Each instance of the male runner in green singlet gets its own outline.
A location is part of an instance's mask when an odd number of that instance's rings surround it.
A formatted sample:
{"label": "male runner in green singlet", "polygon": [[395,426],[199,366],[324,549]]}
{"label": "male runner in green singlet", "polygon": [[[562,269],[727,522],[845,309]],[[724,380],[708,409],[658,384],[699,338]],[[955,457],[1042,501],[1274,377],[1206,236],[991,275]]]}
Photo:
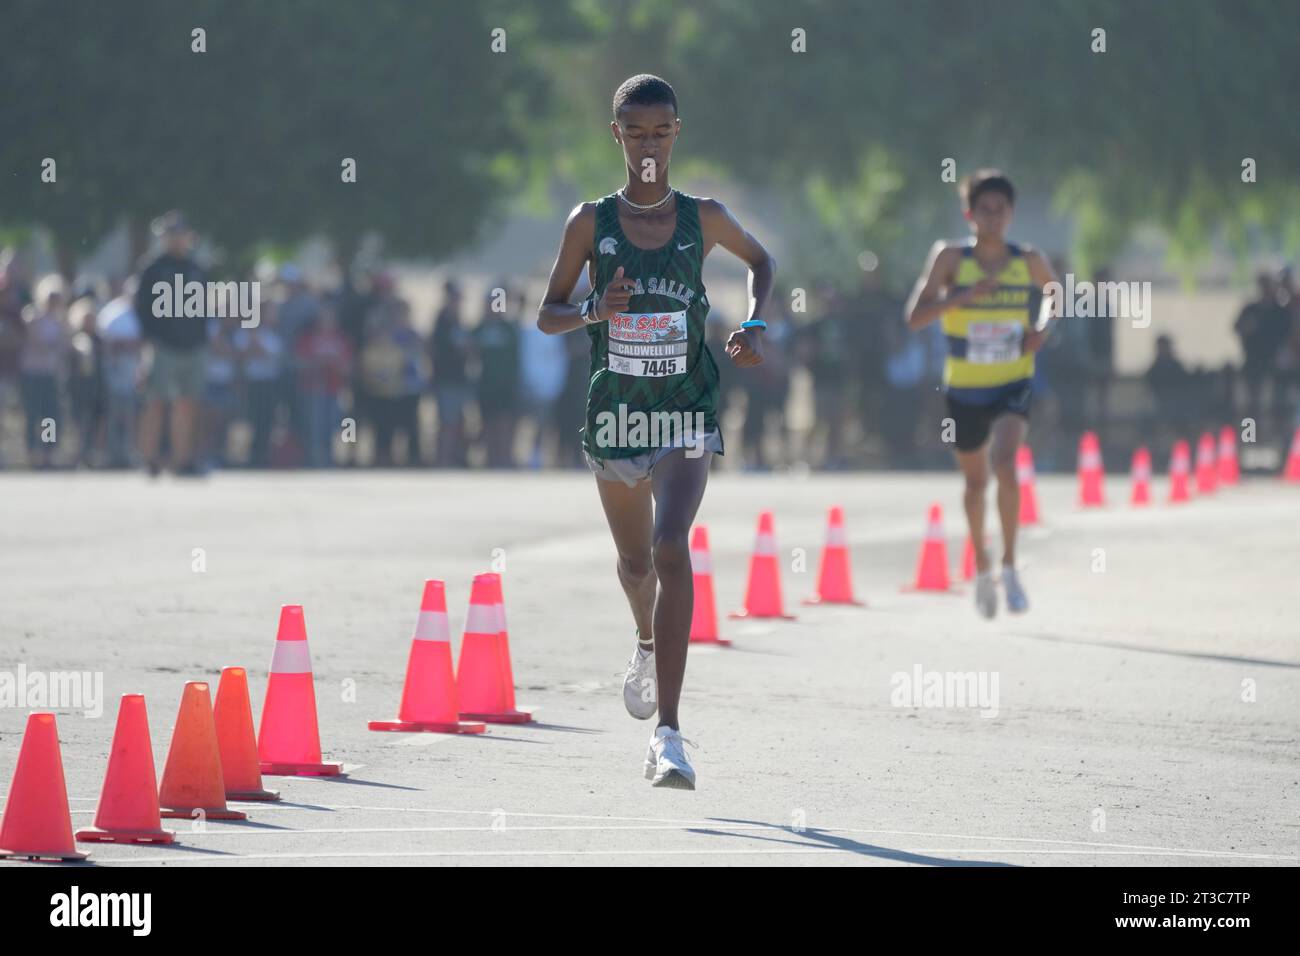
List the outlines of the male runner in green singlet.
{"label": "male runner in green singlet", "polygon": [[[729,337],[725,351],[738,368],[762,362],[762,312],[772,285],[774,262],[762,245],[716,200],[690,197],[668,186],[669,161],[681,127],[675,94],[666,81],[644,73],[627,79],[614,94],[611,131],[623,154],[627,185],[608,197],[577,206],[569,216],[537,322],[542,332],[557,334],[585,327],[591,341],[591,364],[583,446],[616,547],[618,577],[630,603],[639,639],[625,675],[624,704],[637,719],[660,714],[644,767],[654,786],[695,789],[695,773],[685,755],[678,717],[693,604],[693,582],[687,537],[705,490],[711,455],[724,451],[717,416],[718,369],[704,338],[708,302],[702,280],[703,259],[716,246],[722,246],[750,267],[748,319]],[[587,268],[594,292],[578,307],[568,302],[583,269]]]}
{"label": "male runner in green singlet", "polygon": [[998,481],[997,499],[1003,535],[1001,580],[1010,612],[1027,611],[1028,601],[1014,565],[1019,509],[1019,490],[1015,470],[1016,451],[1026,435],[1036,353],[1045,339],[1049,302],[1041,293],[1057,277],[1047,259],[1038,251],[1006,241],[1015,199],[1014,186],[997,170],[987,169],[964,179],[959,188],[964,214],[975,236],[965,244],[936,243],[905,311],[907,326],[915,331],[941,318],[948,347],[944,379],[949,416],[953,420],[957,460],[965,479],[964,505],[976,560],[975,602],[979,613],[990,619],[997,611],[997,594],[990,559],[984,546],[985,497],[990,467]]}

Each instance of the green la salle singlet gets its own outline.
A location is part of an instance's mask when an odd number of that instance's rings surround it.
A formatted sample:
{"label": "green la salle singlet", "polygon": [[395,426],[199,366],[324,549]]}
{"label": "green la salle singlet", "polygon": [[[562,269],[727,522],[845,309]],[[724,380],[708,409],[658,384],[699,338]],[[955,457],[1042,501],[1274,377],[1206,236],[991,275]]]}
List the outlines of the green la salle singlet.
{"label": "green la salle singlet", "polygon": [[705,430],[717,429],[718,368],[703,336],[709,306],[702,278],[704,250],[697,200],[675,190],[677,206],[676,229],[666,245],[652,251],[631,245],[619,224],[617,194],[597,201],[594,241],[595,293],[599,297],[621,265],[625,278],[636,283],[626,310],[607,321],[586,326],[591,342],[591,362],[583,446],[597,458],[629,458],[652,450],[644,444],[624,441],[626,434],[611,441],[610,428],[601,429],[602,415],[676,413],[687,423],[702,421]]}

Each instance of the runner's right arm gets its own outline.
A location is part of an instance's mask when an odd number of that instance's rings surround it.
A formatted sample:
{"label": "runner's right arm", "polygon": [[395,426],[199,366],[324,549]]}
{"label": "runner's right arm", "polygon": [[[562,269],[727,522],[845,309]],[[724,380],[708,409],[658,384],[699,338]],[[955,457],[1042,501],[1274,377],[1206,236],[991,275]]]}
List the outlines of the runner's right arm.
{"label": "runner's right arm", "polygon": [[961,254],[960,247],[951,247],[939,240],[932,248],[927,264],[910,297],[904,312],[906,325],[909,330],[915,331],[937,320],[948,309],[965,305],[977,297],[995,289],[999,283],[993,279],[984,279],[975,285],[954,295],[948,291],[956,271],[957,261]]}
{"label": "runner's right arm", "polygon": [[[573,305],[569,301],[578,279],[591,258],[595,232],[595,203],[583,203],[574,208],[567,221],[561,244],[538,315],[537,327],[546,334],[561,334],[585,326],[579,305]],[[607,321],[610,316],[626,308],[632,291],[632,283],[622,283],[622,270],[621,266],[597,302],[596,314],[598,321]]]}

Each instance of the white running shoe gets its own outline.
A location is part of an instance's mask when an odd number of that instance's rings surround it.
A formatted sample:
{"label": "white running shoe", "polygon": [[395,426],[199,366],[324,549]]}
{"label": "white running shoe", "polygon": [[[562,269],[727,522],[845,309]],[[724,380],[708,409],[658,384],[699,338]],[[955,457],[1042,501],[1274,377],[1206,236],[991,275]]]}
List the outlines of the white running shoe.
{"label": "white running shoe", "polygon": [[625,675],[623,693],[626,708],[630,715],[637,719],[644,720],[653,716],[657,710],[657,684],[655,654],[653,650],[646,651],[638,639],[636,648],[629,661]]}
{"label": "white running shoe", "polygon": [[1019,580],[1016,569],[1009,565],[1003,565],[1001,573],[1001,580],[1005,591],[1007,607],[1010,612],[1021,613],[1028,609],[1028,602],[1027,597]]}
{"label": "white running shoe", "polygon": [[996,615],[997,607],[997,594],[996,585],[991,571],[977,573],[975,581],[975,604],[980,615],[987,619],[991,619]]}
{"label": "white running shoe", "polygon": [[660,725],[651,739],[644,769],[645,777],[651,780],[653,786],[679,789],[694,790],[696,775],[685,754],[683,744],[697,745],[681,735],[679,731],[665,725]]}

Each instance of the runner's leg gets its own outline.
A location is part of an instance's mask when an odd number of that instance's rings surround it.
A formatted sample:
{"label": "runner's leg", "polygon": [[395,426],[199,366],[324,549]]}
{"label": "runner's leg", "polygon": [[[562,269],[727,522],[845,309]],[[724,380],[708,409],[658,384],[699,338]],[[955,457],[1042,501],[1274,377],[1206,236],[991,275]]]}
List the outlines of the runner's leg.
{"label": "runner's leg", "polygon": [[706,451],[696,457],[688,457],[685,449],[676,449],[660,460],[651,474],[655,504],[653,539],[653,561],[659,587],[654,608],[659,724],[678,730],[678,706],[683,683],[693,606],[693,581],[688,537],[705,490],[712,453]]}
{"label": "runner's leg", "polygon": [[989,571],[990,563],[984,543],[986,493],[989,475],[988,443],[977,448],[967,451],[956,450],[955,454],[965,480],[964,505],[971,541],[974,549],[977,571],[981,573]]}
{"label": "runner's leg", "polygon": [[622,482],[597,478],[596,482],[609,527],[618,553],[617,574],[628,599],[642,642],[651,645],[654,635],[652,624],[655,594],[655,580],[652,561],[653,517],[650,482],[642,481],[632,488]]}
{"label": "runner's leg", "polygon": [[992,425],[990,451],[991,467],[998,481],[997,498],[1003,537],[1003,564],[1014,566],[1020,502],[1019,487],[1015,470],[1016,453],[1027,432],[1027,420],[1022,416],[1015,414],[1005,414],[998,417]]}

